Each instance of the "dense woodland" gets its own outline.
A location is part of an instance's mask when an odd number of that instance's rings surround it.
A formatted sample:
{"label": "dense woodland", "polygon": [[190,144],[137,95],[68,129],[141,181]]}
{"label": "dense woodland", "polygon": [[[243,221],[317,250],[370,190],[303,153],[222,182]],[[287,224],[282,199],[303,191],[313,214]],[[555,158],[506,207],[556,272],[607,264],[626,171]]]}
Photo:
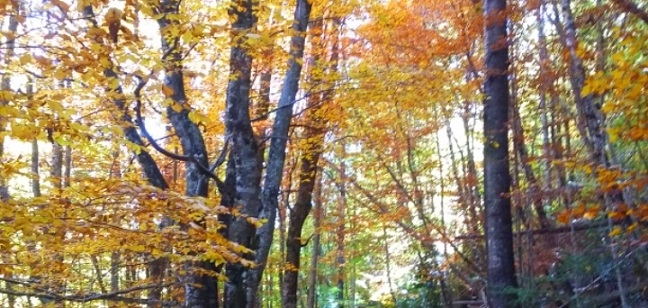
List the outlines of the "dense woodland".
{"label": "dense woodland", "polygon": [[231,307],[648,307],[648,0],[317,0],[0,0],[0,307]]}

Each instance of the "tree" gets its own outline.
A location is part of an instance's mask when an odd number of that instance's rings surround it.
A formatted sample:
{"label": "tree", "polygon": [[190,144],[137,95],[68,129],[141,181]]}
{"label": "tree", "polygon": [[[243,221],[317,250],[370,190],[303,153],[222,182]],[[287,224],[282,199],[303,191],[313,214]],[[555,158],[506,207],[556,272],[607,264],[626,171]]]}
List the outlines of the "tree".
{"label": "tree", "polygon": [[34,1],[9,0],[0,5],[0,223],[0,307],[64,306],[69,307],[234,307],[359,306],[432,307],[465,305],[514,306],[648,306],[645,296],[648,201],[648,149],[645,50],[648,46],[644,0],[464,1],[284,1],[279,0],[207,2],[198,0],[128,1]]}
{"label": "tree", "polygon": [[513,307],[515,298],[512,288],[516,287],[513,246],[512,221],[511,214],[508,133],[509,93],[508,78],[508,54],[506,0],[484,0],[485,28],[485,45],[484,114],[484,204],[486,211],[486,220],[485,224],[488,258],[488,294],[489,306],[496,307]]}

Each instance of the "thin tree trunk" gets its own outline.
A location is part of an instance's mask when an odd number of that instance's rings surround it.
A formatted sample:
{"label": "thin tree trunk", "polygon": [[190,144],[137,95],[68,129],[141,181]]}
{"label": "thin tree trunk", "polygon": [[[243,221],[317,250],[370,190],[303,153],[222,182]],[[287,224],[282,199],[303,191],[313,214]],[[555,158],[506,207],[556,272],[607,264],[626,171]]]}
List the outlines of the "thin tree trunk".
{"label": "thin tree trunk", "polygon": [[[259,218],[269,221],[258,229],[256,235],[256,254],[255,261],[256,267],[250,271],[250,283],[247,292],[248,302],[255,300],[259,283],[268,258],[274,231],[279,190],[281,183],[285,161],[287,139],[293,111],[293,106],[299,87],[305,43],[305,33],[308,27],[312,4],[309,0],[298,0],[294,12],[294,19],[292,29],[294,33],[291,38],[290,49],[290,56],[288,62],[288,69],[286,73],[272,131],[271,140],[268,155],[266,172],[262,197],[262,208]],[[290,240],[290,229],[287,239]]]}
{"label": "thin tree trunk", "polygon": [[[125,112],[126,108],[126,102],[124,92],[120,82],[115,83],[108,83],[107,90],[119,95],[113,96],[112,103],[121,111],[120,120],[124,123],[121,127],[124,133],[126,140],[140,147],[141,150],[136,154],[137,160],[141,167],[145,177],[150,184],[164,191],[169,188],[157,164],[151,155],[144,149],[144,143],[136,127],[132,125],[133,121],[129,113]],[[157,259],[150,266],[150,272],[154,280],[160,280],[165,267],[166,261],[162,259]],[[83,15],[89,23],[91,28],[100,28],[92,5],[83,6]],[[114,68],[115,66],[110,59],[106,58],[111,66],[103,70],[103,75],[110,80],[119,80],[119,76]],[[155,303],[160,299],[161,289],[152,289],[149,293],[148,299]],[[165,218],[161,224],[161,227],[170,224]],[[131,282],[136,278],[136,273],[131,273]],[[132,271],[137,271],[133,266]],[[151,306],[155,306],[156,304],[151,304]]]}
{"label": "thin tree trunk", "polygon": [[580,57],[577,53],[578,46],[577,31],[571,8],[571,0],[561,0],[561,11],[564,22],[564,40],[565,46],[569,54],[569,72],[570,82],[578,115],[578,126],[582,138],[590,153],[593,161],[599,164],[607,164],[608,158],[605,148],[606,144],[604,133],[602,129],[605,120],[603,114],[600,110],[600,106],[597,106],[594,101],[594,96],[590,94],[583,96],[582,91],[586,79],[584,66]]}
{"label": "thin tree trunk", "polygon": [[[333,91],[327,91],[323,94],[311,93],[307,102],[303,140],[307,141],[300,158],[299,183],[296,200],[290,214],[289,227],[286,242],[286,270],[284,274],[282,283],[283,307],[296,307],[297,303],[298,277],[300,266],[300,255],[302,243],[302,227],[312,207],[312,195],[318,175],[317,165],[323,150],[324,138],[326,130],[326,123],[320,113],[322,106],[331,101]],[[311,24],[311,47],[313,55],[310,60],[311,78],[311,84],[315,85],[322,84],[322,79],[311,77],[316,75],[315,71],[322,68],[320,54],[324,52],[326,36],[323,31],[323,23],[322,18],[318,18]],[[331,71],[336,71],[337,61],[337,39],[332,43]]]}
{"label": "thin tree trunk", "polygon": [[[605,116],[600,109],[601,106],[595,103],[595,98],[592,94],[582,95],[582,90],[584,86],[586,77],[585,70],[582,60],[577,53],[578,45],[577,30],[573,15],[571,8],[571,0],[561,0],[561,11],[564,21],[564,40],[566,47],[569,52],[569,73],[573,96],[576,103],[576,108],[578,112],[580,125],[576,125],[581,129],[581,134],[584,141],[588,148],[592,162],[600,166],[608,167],[610,162],[610,157],[607,152],[608,142],[607,134],[604,129],[605,125]],[[622,307],[629,307],[625,289],[619,267],[615,267],[616,280]],[[618,261],[618,249],[614,239],[608,237],[611,256],[615,265]],[[606,191],[605,202],[607,212],[612,211],[611,204],[611,199]],[[608,224],[612,229],[612,221],[608,217]]]}
{"label": "thin tree trunk", "polygon": [[[446,195],[445,186],[445,175],[443,171],[443,168],[439,167],[438,170],[439,173],[438,178],[440,201],[439,207],[440,211],[440,216],[441,226],[445,231],[446,227],[445,208],[446,207],[445,200],[445,193]],[[442,275],[441,281],[442,293],[442,298],[444,307],[450,307],[452,304],[452,295],[451,290],[446,282],[448,275],[448,271],[443,269],[441,273]],[[437,130],[435,139],[438,157],[436,158],[440,161],[443,161],[443,157],[442,152],[440,141],[440,132]],[[448,245],[447,241],[443,241],[443,256],[446,261],[449,257],[448,252]]]}
{"label": "thin tree trunk", "polygon": [[[339,192],[339,199],[336,210],[336,243],[337,247],[336,254],[336,262],[335,262],[337,270],[335,278],[337,289],[336,300],[337,298],[338,307],[344,307],[345,267],[346,269],[345,250],[346,220],[347,196],[347,190],[345,182],[347,177],[346,174],[346,167],[344,163],[342,163],[340,169],[339,180],[336,184]],[[344,143],[342,147],[346,146]]]}
{"label": "thin tree trunk", "polygon": [[289,171],[286,174],[284,189],[281,198],[282,199],[278,209],[279,239],[279,251],[278,251],[280,260],[278,263],[279,270],[277,274],[279,289],[280,302],[283,304],[285,295],[282,289],[284,278],[284,271],[286,264],[286,244],[288,220],[288,214],[291,210],[290,204],[291,200],[291,192],[294,182],[293,178],[297,165],[298,157],[292,158],[287,167]]}
{"label": "thin tree trunk", "polygon": [[314,210],[313,208],[314,226],[314,230],[312,252],[310,262],[308,289],[307,308],[316,308],[317,298],[317,282],[318,266],[320,250],[321,231],[322,219],[322,178],[320,173],[316,181],[313,196]]}
{"label": "thin tree trunk", "polygon": [[31,178],[32,193],[35,198],[41,197],[40,181],[39,170],[39,150],[38,139],[32,140],[31,168],[32,180]]}
{"label": "thin tree trunk", "polygon": [[[511,83],[510,115],[512,119],[512,135],[514,150],[518,159],[515,161],[522,170],[529,187],[526,194],[527,198],[531,200],[534,209],[538,217],[538,221],[541,228],[549,228],[550,222],[544,209],[544,205],[542,201],[542,197],[541,188],[529,162],[529,158],[521,116],[519,110],[520,108],[518,100],[518,86],[517,73],[514,62],[512,61],[510,77]],[[529,218],[525,216],[527,207],[525,202],[517,205],[520,210],[528,229]],[[516,59],[514,52],[513,46],[511,46],[512,59]],[[519,186],[520,183],[518,179],[517,184]],[[515,191],[520,191],[518,187]],[[517,171],[519,169],[513,168]]]}
{"label": "thin tree trunk", "polygon": [[[118,251],[111,252],[110,263],[110,292],[116,292],[119,288],[121,255]],[[113,162],[110,171],[110,177],[120,179],[122,178],[122,174],[121,167],[119,163],[119,150],[115,150],[113,153]],[[118,213],[114,213],[112,217],[112,222],[115,226],[121,224],[121,220]],[[66,157],[67,158],[71,157],[71,152],[67,152]],[[72,164],[65,164],[70,168]],[[68,172],[67,177],[70,176]]]}
{"label": "thin tree trunk", "polygon": [[392,277],[391,270],[391,257],[387,240],[388,236],[387,235],[387,229],[384,223],[383,225],[383,246],[385,254],[386,271],[387,279],[388,286],[391,298],[393,302],[396,307],[398,304],[396,294],[393,287]]}
{"label": "thin tree trunk", "polygon": [[[189,119],[189,109],[183,108],[178,112],[171,105],[167,109],[167,115],[179,139],[184,156],[194,158],[195,162],[185,162],[185,195],[192,197],[197,196],[208,197],[208,178],[198,165],[208,166],[206,149],[203,137],[198,125]],[[180,13],[180,2],[176,0],[162,0],[158,8],[161,14],[157,21],[160,29],[160,33],[162,54],[168,55],[164,60],[166,74],[164,80],[164,85],[173,92],[169,96],[174,103],[182,106],[187,102],[182,65],[183,53],[176,41],[177,37],[170,37],[164,34],[167,28],[177,27],[179,24],[177,19],[172,16]],[[215,265],[206,261],[196,261],[185,264],[186,275],[184,279],[184,304],[186,308],[213,307],[217,305],[216,277],[205,272],[215,271]],[[164,267],[161,263],[155,278],[160,283],[164,278]]]}
{"label": "thin tree trunk", "polygon": [[554,155],[550,145],[549,122],[549,110],[547,102],[548,85],[551,83],[547,79],[551,78],[548,73],[547,68],[551,62],[548,57],[547,44],[544,29],[544,20],[543,16],[545,9],[544,2],[541,1],[536,13],[536,20],[538,31],[538,37],[539,87],[539,108],[541,112],[541,120],[543,143],[543,153],[544,181],[542,188],[543,204],[549,204],[552,198],[551,169],[551,162]]}
{"label": "thin tree trunk", "polygon": [[[19,23],[16,17],[20,12],[20,8],[17,2],[12,2],[13,6],[10,12],[6,37],[8,38],[4,43],[5,54],[3,64],[6,66],[10,65],[15,55],[15,39],[17,32]],[[4,115],[0,115],[0,159],[3,158],[4,152],[4,136],[3,132],[6,130],[7,120]],[[4,202],[8,201],[10,197],[7,185],[7,179],[0,177],[0,201]],[[2,73],[2,78],[0,87],[0,91],[11,91],[11,77],[10,72],[6,71]],[[3,99],[0,102],[0,107],[4,106],[9,102]]]}
{"label": "thin tree trunk", "polygon": [[485,75],[484,88],[486,97],[484,101],[484,202],[486,210],[486,227],[488,266],[488,285],[489,305],[493,307],[516,307],[513,303],[516,298],[514,294],[508,289],[517,287],[514,262],[510,191],[511,180],[509,171],[508,138],[509,89],[508,82],[508,49],[506,19],[506,0],[484,0],[485,28]]}

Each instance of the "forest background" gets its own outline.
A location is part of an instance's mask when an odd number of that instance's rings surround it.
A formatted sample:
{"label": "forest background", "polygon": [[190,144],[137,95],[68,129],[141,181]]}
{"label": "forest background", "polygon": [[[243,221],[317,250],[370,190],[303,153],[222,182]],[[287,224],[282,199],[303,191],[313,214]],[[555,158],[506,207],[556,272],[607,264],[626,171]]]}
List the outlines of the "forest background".
{"label": "forest background", "polygon": [[648,307],[648,193],[648,98],[648,2],[641,0],[493,0],[478,1],[250,0],[221,1],[169,0],[0,0],[0,74],[0,307],[314,307]]}

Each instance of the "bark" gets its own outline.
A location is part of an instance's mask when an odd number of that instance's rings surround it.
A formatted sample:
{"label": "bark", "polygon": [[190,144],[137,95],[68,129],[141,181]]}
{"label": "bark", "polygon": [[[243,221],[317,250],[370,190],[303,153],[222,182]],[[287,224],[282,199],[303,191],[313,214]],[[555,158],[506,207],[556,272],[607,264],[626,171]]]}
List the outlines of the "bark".
{"label": "bark", "polygon": [[509,98],[508,75],[508,48],[506,22],[506,0],[484,0],[485,26],[485,71],[484,89],[486,97],[484,101],[484,201],[486,212],[486,225],[488,268],[488,294],[491,307],[514,307],[515,295],[507,289],[517,287],[515,275],[511,210],[510,191],[511,179],[509,171],[508,138],[508,116]]}
{"label": "bark", "polygon": [[281,195],[281,204],[279,205],[278,212],[279,239],[279,250],[278,252],[280,261],[278,264],[280,270],[278,271],[277,278],[279,286],[279,294],[281,298],[281,302],[283,303],[284,294],[281,290],[281,286],[283,279],[283,272],[281,269],[285,268],[286,245],[286,238],[288,219],[287,221],[288,211],[290,211],[291,194],[290,192],[293,186],[293,177],[297,166],[298,156],[287,163],[288,172],[287,170],[286,175],[284,188],[286,192]]}
{"label": "bark", "polygon": [[[140,151],[136,155],[137,160],[142,169],[145,177],[151,185],[160,189],[165,190],[169,188],[157,164],[149,152],[144,149],[144,143],[136,128],[133,124],[133,120],[126,110],[126,101],[123,89],[120,82],[115,83],[107,82],[107,91],[111,94],[110,97],[113,104],[121,114],[119,118],[126,140],[140,147]],[[149,269],[154,281],[160,281],[166,265],[166,260],[159,259],[152,262]],[[92,6],[85,6],[83,9],[83,14],[93,28],[98,28],[99,26]],[[110,67],[104,68],[103,75],[108,81],[113,80],[120,80],[114,68],[114,64],[109,59]],[[148,301],[154,307],[161,296],[161,288],[154,288],[149,291]],[[164,219],[161,225],[162,228],[170,224],[169,220]]]}
{"label": "bark", "polygon": [[[207,198],[209,177],[200,169],[199,163],[204,167],[208,166],[206,147],[200,130],[197,125],[189,119],[189,109],[185,107],[187,100],[184,84],[182,65],[182,51],[178,44],[178,38],[165,35],[166,29],[179,26],[177,18],[180,2],[176,0],[162,0],[160,4],[161,17],[157,21],[160,31],[162,54],[169,56],[164,61],[166,74],[164,81],[165,86],[172,90],[171,98],[173,102],[183,107],[179,112],[175,110],[170,105],[167,109],[167,115],[180,141],[184,157],[193,157],[195,161],[187,161],[185,167],[185,194],[191,197],[198,196]],[[217,303],[216,278],[203,272],[215,270],[215,266],[208,262],[198,261],[185,265],[188,273],[184,279],[185,283],[185,307],[214,307]],[[204,273],[199,274],[194,272],[198,270]]]}
{"label": "bark", "polygon": [[[122,129],[127,140],[136,145],[143,148],[136,154],[137,160],[143,170],[145,177],[151,185],[163,190],[167,189],[168,185],[165,181],[154,159],[144,148],[144,143],[136,128],[132,125],[133,121],[131,116],[126,111],[126,101],[124,95],[124,91],[118,82],[112,89],[109,85],[112,83],[108,82],[107,90],[111,93],[111,101],[121,113],[120,119],[122,124]],[[92,6],[86,6],[83,10],[84,17],[90,22],[92,27],[99,28]],[[114,69],[114,63],[111,66],[105,69],[103,73],[107,80],[118,79],[118,76]]]}
{"label": "bark", "polygon": [[472,103],[466,101],[464,107],[464,112],[462,117],[465,136],[466,134],[466,142],[465,146],[466,152],[466,161],[465,159],[466,166],[465,171],[467,181],[466,186],[469,203],[469,211],[473,224],[473,228],[477,229],[482,222],[482,217],[480,205],[481,196],[479,190],[479,186],[478,175],[473,153],[473,147],[470,142],[473,137],[472,129],[470,127],[470,118],[476,116],[471,110]]}
{"label": "bark", "polygon": [[385,255],[386,270],[387,280],[389,290],[392,301],[396,307],[398,303],[397,301],[396,294],[394,290],[391,276],[391,257],[389,249],[389,245],[387,241],[388,238],[387,233],[387,229],[384,223],[383,226],[383,243]]}
{"label": "bark", "polygon": [[63,178],[63,188],[67,188],[70,187],[71,183],[72,166],[72,150],[70,146],[69,145],[64,147],[64,154],[63,163],[64,167]]}
{"label": "bark", "polygon": [[[232,152],[235,189],[232,204],[239,206],[240,216],[232,217],[228,230],[228,240],[248,248],[252,247],[252,241],[254,230],[244,217],[258,217],[261,204],[259,197],[260,189],[261,171],[258,160],[259,146],[252,129],[249,113],[250,107],[251,69],[252,60],[245,44],[245,34],[251,31],[256,22],[256,18],[253,12],[256,8],[255,2],[250,0],[233,3],[229,9],[229,17],[233,20],[231,33],[232,39],[232,48],[230,52],[230,75],[226,98],[226,129],[230,136]],[[232,307],[250,307],[255,303],[247,298],[250,278],[248,274],[248,269],[241,263],[226,264],[226,275],[228,280],[225,284],[223,306],[227,308]],[[249,260],[253,258],[250,254],[242,256]]]}
{"label": "bark", "polygon": [[[42,196],[41,192],[39,170],[39,161],[40,159],[38,142],[35,138],[32,142],[31,165],[31,173],[32,177],[31,183],[32,193],[33,197],[37,198]],[[35,250],[35,244],[32,242],[28,242],[27,244],[30,250]],[[43,297],[38,299],[43,303],[47,303],[49,301]],[[31,85],[28,88],[28,93],[33,94],[33,91]],[[32,277],[32,279],[37,280],[40,278],[38,277]],[[13,284],[7,283],[7,286],[13,286]]]}
{"label": "bark", "polygon": [[56,142],[50,139],[52,147],[52,154],[50,176],[50,180],[52,183],[54,190],[54,195],[58,197],[61,193],[62,186],[63,166],[63,147]]}
{"label": "bark", "polygon": [[[571,0],[560,0],[561,12],[564,22],[564,42],[569,54],[569,74],[572,91],[579,117],[578,119],[581,136],[589,151],[593,163],[600,166],[606,167],[610,167],[610,161],[615,159],[607,153],[608,143],[608,138],[605,129],[605,114],[600,110],[602,101],[596,102],[596,97],[590,94],[583,96],[581,95],[586,79],[585,69],[583,61],[577,53],[578,45],[577,30],[573,15],[571,8]],[[627,297],[624,291],[623,279],[619,267],[615,267],[615,274],[622,307],[629,307]],[[607,237],[612,259],[614,263],[618,263],[618,250],[616,240],[612,238]],[[606,211],[612,211],[611,197],[609,193],[605,192],[605,198]],[[611,230],[613,221],[608,218],[608,225]],[[631,203],[627,199],[625,202]]]}
{"label": "bark", "polygon": [[[300,259],[302,244],[302,228],[312,208],[312,195],[317,177],[317,165],[323,149],[325,130],[325,123],[320,114],[321,106],[327,102],[326,95],[317,95],[317,93],[310,93],[306,109],[306,125],[303,138],[307,143],[301,154],[300,160],[299,181],[295,203],[290,212],[289,226],[286,241],[286,253],[285,260],[286,264],[281,287],[282,291],[283,307],[292,308],[297,306],[298,279],[300,267]],[[316,19],[312,25],[311,47],[314,55],[310,62],[311,70],[317,70],[321,60],[318,54],[323,52],[324,46],[323,42],[325,37],[322,33],[322,19]],[[311,83],[315,85],[322,82],[317,78],[311,78]]]}
{"label": "bark", "polygon": [[642,9],[636,4],[631,1],[633,0],[612,0],[612,2],[623,10],[623,11],[628,12],[632,14],[641,19],[644,23],[648,24],[648,11]]}
{"label": "bark", "polygon": [[513,106],[511,106],[513,127],[512,129],[513,135],[514,148],[517,153],[522,170],[529,187],[527,194],[531,200],[534,209],[538,218],[538,221],[541,228],[546,228],[550,226],[550,222],[544,209],[544,205],[542,201],[542,193],[537,179],[531,167],[527,148],[525,142],[525,136],[518,105],[516,103],[516,99],[512,100]]}
{"label": "bark", "polygon": [[543,205],[551,202],[549,196],[552,188],[551,183],[551,161],[554,155],[550,145],[549,122],[549,110],[547,102],[547,96],[549,81],[550,76],[547,71],[549,63],[546,38],[544,31],[544,22],[543,15],[545,10],[543,1],[541,2],[536,13],[536,21],[538,29],[538,41],[539,81],[539,108],[541,111],[541,121],[543,141],[542,147],[543,147],[544,182],[542,188],[544,192]]}
{"label": "bark", "polygon": [[[346,179],[346,168],[343,162],[342,164],[339,175],[340,179],[336,184],[339,194],[339,199],[336,210],[336,258],[336,265],[337,271],[335,276],[335,280],[337,288],[337,294],[336,296],[338,307],[343,307],[344,296],[345,274],[346,264],[345,255],[346,215],[347,201],[347,189],[345,181]],[[344,143],[341,147],[345,147]]]}
{"label": "bark", "polygon": [[313,194],[314,211],[313,215],[314,219],[314,229],[313,242],[308,281],[308,287],[307,308],[316,308],[317,298],[317,294],[316,290],[317,286],[317,281],[318,265],[320,253],[320,247],[322,215],[322,192],[321,173],[317,179]]}
{"label": "bark", "polygon": [[[8,39],[4,42],[5,54],[3,63],[7,66],[11,63],[15,54],[15,39],[18,28],[18,21],[15,15],[17,15],[19,11],[18,5],[14,5],[11,12],[13,13],[9,17],[7,32],[14,38]],[[0,115],[0,159],[3,158],[4,152],[4,136],[3,132],[6,130],[7,120],[3,115]],[[8,201],[10,197],[6,181],[8,180],[0,177],[0,201],[4,202]],[[6,71],[2,73],[2,78],[0,86],[0,91],[11,91],[11,77],[9,72]],[[0,102],[0,107],[5,106],[8,102],[3,99]]]}
{"label": "bark", "polygon": [[278,205],[278,195],[282,177],[286,153],[286,146],[289,128],[292,117],[294,101],[299,88],[306,33],[309,21],[312,4],[309,0],[298,0],[294,12],[294,20],[292,28],[295,34],[291,37],[290,50],[290,56],[288,62],[288,69],[285,76],[271,135],[271,140],[269,148],[262,200],[263,208],[260,214],[260,218],[267,219],[268,222],[258,229],[256,235],[257,248],[255,262],[257,266],[251,272],[251,283],[248,292],[248,300],[255,298],[259,283],[268,258],[275,226],[276,212]]}
{"label": "bark", "polygon": [[606,143],[604,133],[602,126],[605,120],[599,106],[595,102],[594,96],[592,94],[583,96],[581,93],[586,79],[585,70],[582,60],[577,53],[578,46],[577,31],[571,8],[571,0],[561,0],[561,11],[564,22],[564,42],[569,54],[569,76],[575,103],[578,114],[578,127],[582,138],[589,151],[593,162],[600,164],[607,164],[608,158],[605,147]]}
{"label": "bark", "polygon": [[32,192],[33,196],[37,198],[41,196],[40,182],[39,171],[39,151],[38,140],[34,139],[32,142],[31,168],[31,173],[33,178],[31,180]]}
{"label": "bark", "polygon": [[[470,202],[469,190],[465,182],[461,180],[457,164],[458,160],[456,158],[453,142],[454,137],[452,133],[449,120],[446,123],[446,132],[448,140],[448,147],[450,159],[452,163],[450,169],[458,190],[459,195],[458,198],[458,203],[465,205]],[[474,262],[474,270],[478,275],[482,276],[484,267],[483,258],[485,254],[484,248],[482,242],[474,241],[469,241],[470,251],[472,251]],[[474,233],[479,233],[479,226],[477,225],[480,221],[470,220],[471,215],[465,214],[464,217],[464,223],[469,230]],[[460,160],[464,160],[464,156],[460,155]]]}
{"label": "bark", "polygon": [[[446,187],[445,180],[445,176],[443,168],[438,168],[439,194],[441,196],[440,201],[440,217],[441,227],[445,229],[446,228],[445,207],[445,197],[446,193],[445,188]],[[446,282],[448,275],[448,270],[442,270],[441,286],[442,290],[442,299],[445,306],[448,307],[452,305],[452,294],[451,290]],[[443,159],[442,150],[440,142],[440,133],[441,132],[437,131],[435,140],[438,157],[436,158],[440,161],[444,160]],[[448,252],[448,245],[447,241],[443,241],[443,256],[446,261],[449,257]]]}
{"label": "bark", "polygon": [[[52,128],[48,128],[48,137],[52,147],[50,167],[50,177],[49,179],[52,185],[51,200],[55,200],[56,203],[63,203],[68,202],[62,198],[61,198],[63,186],[63,147],[52,138],[53,132]],[[65,285],[58,283],[51,283],[52,294],[64,294]],[[59,238],[60,242],[63,242],[65,237],[66,231],[64,227],[55,229],[55,236]],[[53,261],[63,264],[64,260],[62,253],[55,253],[52,257]],[[42,303],[46,305],[52,302],[52,300],[45,297],[39,297]],[[64,303],[60,300],[54,300],[54,302],[57,307],[65,307]],[[38,146],[34,149],[38,152]],[[45,229],[45,233],[49,233],[49,231]],[[38,156],[35,162],[38,163]],[[56,251],[56,248],[51,250]]]}

